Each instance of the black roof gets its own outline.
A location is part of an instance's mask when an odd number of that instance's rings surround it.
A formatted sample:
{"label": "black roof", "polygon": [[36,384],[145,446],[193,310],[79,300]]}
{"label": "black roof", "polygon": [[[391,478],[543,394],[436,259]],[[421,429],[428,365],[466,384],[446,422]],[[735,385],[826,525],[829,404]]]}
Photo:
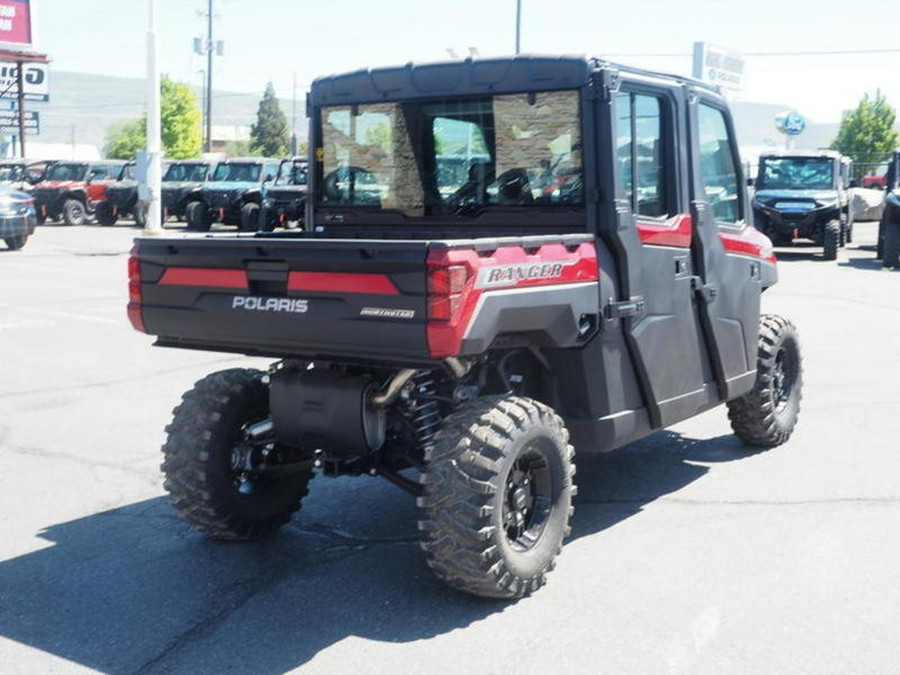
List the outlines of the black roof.
{"label": "black roof", "polygon": [[337,105],[350,102],[371,102],[429,97],[513,93],[522,91],[572,89],[586,85],[594,72],[604,67],[667,80],[678,83],[688,83],[715,92],[716,88],[691,78],[632,68],[593,57],[517,55],[513,57],[463,60],[424,64],[409,63],[401,66],[361,70],[317,78],[312,84],[308,102],[314,105]]}

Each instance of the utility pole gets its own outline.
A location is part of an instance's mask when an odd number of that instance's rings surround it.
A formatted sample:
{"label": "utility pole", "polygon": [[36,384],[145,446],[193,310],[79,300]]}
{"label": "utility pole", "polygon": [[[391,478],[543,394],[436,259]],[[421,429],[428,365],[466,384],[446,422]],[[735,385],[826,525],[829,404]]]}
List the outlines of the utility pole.
{"label": "utility pole", "polygon": [[291,113],[291,140],[290,145],[292,157],[296,156],[298,151],[298,145],[296,131],[296,114],[297,92],[297,86],[296,71],[294,71],[293,76],[292,104]]}
{"label": "utility pole", "polygon": [[207,59],[206,108],[206,131],[205,152],[211,152],[211,133],[212,109],[211,105],[212,95],[212,84],[213,38],[213,0],[208,0],[208,12],[207,41],[206,45]]}

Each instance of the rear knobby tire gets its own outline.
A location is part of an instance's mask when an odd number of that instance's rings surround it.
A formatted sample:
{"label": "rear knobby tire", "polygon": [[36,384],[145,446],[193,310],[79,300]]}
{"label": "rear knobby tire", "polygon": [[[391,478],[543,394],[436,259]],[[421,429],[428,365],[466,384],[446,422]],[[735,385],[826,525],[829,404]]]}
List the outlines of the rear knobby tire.
{"label": "rear knobby tire", "polygon": [[734,433],[746,443],[753,446],[772,447],[785,443],[793,432],[799,415],[802,392],[802,362],[797,331],[790,321],[778,315],[765,315],[760,317],[760,332],[758,340],[758,362],[756,380],[753,390],[740,398],[728,402],[728,416]]}
{"label": "rear knobby tire", "polygon": [[884,228],[883,239],[882,263],[884,267],[891,268],[897,268],[900,264],[900,223],[887,223]]}
{"label": "rear knobby tire", "polygon": [[825,226],[823,237],[823,258],[826,260],[836,260],[840,244],[841,232],[841,228],[840,221],[836,220],[830,220]]}
{"label": "rear knobby tire", "polygon": [[113,226],[117,221],[117,214],[113,212],[112,206],[106,202],[102,202],[96,206],[95,217],[98,224],[102,226]]}
{"label": "rear knobby tire", "polygon": [[568,532],[575,492],[573,452],[563,420],[547,406],[527,398],[512,396],[496,396],[471,401],[446,418],[425,454],[426,464],[421,477],[424,492],[416,501],[422,512],[419,527],[422,534],[421,546],[434,573],[453,588],[476,595],[495,598],[514,598],[528,595],[543,585]]}
{"label": "rear knobby tire", "polygon": [[312,461],[308,470],[281,474],[250,475],[233,468],[233,458],[246,438],[244,427],[268,417],[268,390],[262,381],[262,372],[250,369],[231,369],[212,374],[200,380],[183,397],[182,403],[175,408],[172,422],[166,429],[168,436],[163,448],[165,487],[176,510],[192,526],[212,538],[231,540],[245,540],[263,537],[272,533],[289,521],[291,514],[298,510],[313,475]]}

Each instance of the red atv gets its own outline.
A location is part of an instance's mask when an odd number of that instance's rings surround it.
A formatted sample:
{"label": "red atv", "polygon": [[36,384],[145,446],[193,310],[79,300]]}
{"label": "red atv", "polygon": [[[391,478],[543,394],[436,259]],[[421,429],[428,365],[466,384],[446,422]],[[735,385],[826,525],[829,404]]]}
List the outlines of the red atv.
{"label": "red atv", "polygon": [[118,160],[105,160],[94,162],[59,162],[50,167],[43,180],[35,185],[32,191],[38,216],[39,223],[43,224],[47,219],[57,221],[61,219],[67,225],[83,225],[89,217],[94,215],[98,205],[106,200],[106,186],[118,179],[126,163]]}

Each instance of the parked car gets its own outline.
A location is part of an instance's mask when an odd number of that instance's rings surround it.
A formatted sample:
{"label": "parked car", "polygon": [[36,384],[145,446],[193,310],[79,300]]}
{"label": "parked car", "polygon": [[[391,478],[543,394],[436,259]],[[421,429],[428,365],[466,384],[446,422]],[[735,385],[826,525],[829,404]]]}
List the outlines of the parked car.
{"label": "parked car", "polygon": [[37,224],[37,217],[32,196],[26,192],[0,187],[0,236],[4,241],[9,249],[16,250],[21,249],[25,244],[28,238],[34,231]]}
{"label": "parked car", "polygon": [[884,190],[887,184],[887,177],[885,173],[881,175],[867,175],[862,177],[861,182],[861,187],[871,189]]}
{"label": "parked car", "polygon": [[33,193],[39,224],[48,220],[61,220],[67,225],[83,225],[89,217],[95,214],[97,206],[106,199],[106,189],[109,184],[118,179],[126,162],[117,160],[105,160],[103,161],[79,162],[64,161],[56,163],[49,168],[44,179],[34,186]]}
{"label": "parked car", "polygon": [[271,184],[267,184],[263,193],[261,220],[261,229],[269,231],[273,230],[277,226],[282,226],[292,223],[303,224],[307,192],[307,179],[308,159],[301,157],[294,157],[281,160],[276,178]]}
{"label": "parked car", "polygon": [[162,205],[162,222],[173,216],[180,221],[185,219],[188,206],[193,202],[201,200],[201,187],[208,181],[215,166],[215,162],[207,160],[198,159],[194,160],[180,160],[170,162],[162,177],[161,199]]}
{"label": "parked car", "polygon": [[753,204],[755,226],[778,246],[790,245],[796,238],[808,239],[823,247],[823,256],[827,261],[836,259],[839,247],[852,240],[852,218],[849,195],[849,160],[835,151],[808,152],[794,151],[782,153],[768,153],[760,157]]}
{"label": "parked car", "polygon": [[214,222],[237,226],[241,231],[253,231],[259,228],[259,214],[264,186],[276,178],[280,162],[277,158],[239,158],[223,161],[216,166],[211,180],[203,185],[196,200],[192,201],[186,208],[189,229],[207,231]]}

